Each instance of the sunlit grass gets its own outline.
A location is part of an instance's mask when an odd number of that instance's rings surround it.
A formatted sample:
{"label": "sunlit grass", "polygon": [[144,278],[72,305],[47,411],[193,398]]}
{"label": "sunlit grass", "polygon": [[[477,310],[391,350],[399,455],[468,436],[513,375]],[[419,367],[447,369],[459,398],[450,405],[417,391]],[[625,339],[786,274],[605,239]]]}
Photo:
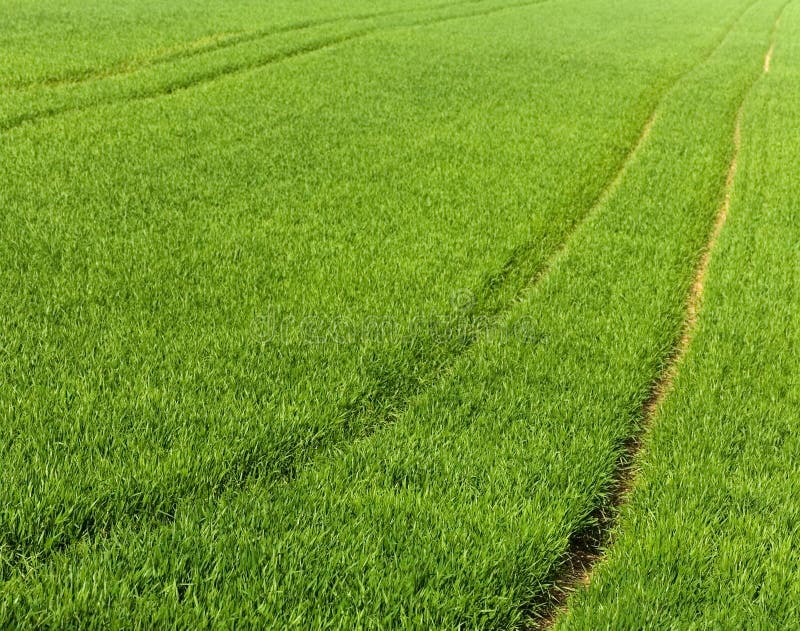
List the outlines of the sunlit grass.
{"label": "sunlit grass", "polygon": [[[0,65],[8,96],[0,107],[0,222],[0,413],[0,625],[338,627],[515,627],[541,613],[573,539],[606,501],[625,442],[637,430],[642,406],[681,332],[692,276],[723,193],[735,114],[762,66],[763,51],[781,3],[776,0],[607,4],[603,2],[354,3],[346,12],[321,3],[276,5],[251,15],[220,7],[191,19],[153,22],[146,5],[123,4],[139,18],[117,51],[92,43],[80,55],[32,59],[20,43],[42,45],[59,20],[31,22],[30,7],[17,6],[16,67]],[[114,40],[123,22],[100,6],[77,13],[76,34],[97,27],[98,42]]]}

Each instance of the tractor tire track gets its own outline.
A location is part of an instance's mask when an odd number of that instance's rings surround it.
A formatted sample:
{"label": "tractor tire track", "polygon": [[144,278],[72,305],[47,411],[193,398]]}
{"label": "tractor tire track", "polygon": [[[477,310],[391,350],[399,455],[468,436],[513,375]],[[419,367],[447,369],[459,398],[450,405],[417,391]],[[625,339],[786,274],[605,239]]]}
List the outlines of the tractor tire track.
{"label": "tractor tire track", "polygon": [[200,56],[215,51],[230,48],[276,35],[302,31],[333,24],[363,21],[398,15],[407,15],[481,3],[486,0],[459,0],[425,7],[418,7],[410,9],[397,9],[388,11],[336,16],[328,19],[308,20],[277,27],[267,28],[251,31],[226,31],[215,33],[193,40],[176,44],[170,47],[148,52],[142,55],[125,60],[108,67],[96,69],[80,76],[51,77],[40,80],[19,83],[6,87],[13,90],[40,87],[54,87],[71,86],[94,82],[100,80],[130,75],[142,70],[152,68],[179,60]]}
{"label": "tractor tire track", "polygon": [[27,123],[77,111],[85,111],[102,106],[163,97],[174,93],[203,85],[237,74],[269,66],[313,53],[333,48],[345,43],[378,34],[437,25],[451,21],[481,17],[507,11],[539,5],[554,0],[527,0],[522,2],[512,3],[483,10],[444,16],[436,19],[424,20],[409,24],[369,27],[316,40],[286,51],[270,54],[257,60],[237,62],[233,61],[221,68],[198,73],[190,76],[176,79],[166,85],[151,87],[134,88],[132,94],[102,97],[87,103],[55,105],[9,117],[0,122],[0,132],[6,132]]}
{"label": "tractor tire track", "polygon": [[[565,234],[541,264],[534,261],[536,243],[524,243],[516,247],[498,272],[488,278],[481,289],[475,293],[483,299],[468,316],[484,323],[473,335],[449,354],[445,365],[438,371],[443,374],[449,365],[472,346],[493,326],[517,304],[525,298],[525,294],[539,283],[568,248],[577,233],[600,209],[618,188],[625,174],[649,136],[662,104],[679,83],[688,75],[708,61],[722,46],[736,25],[757,0],[752,0],[722,33],[706,54],[672,79],[657,98],[657,103],[646,120],[638,136],[592,203],[567,227]],[[376,427],[384,425],[393,417],[403,412],[412,398],[419,395],[425,388],[405,388],[389,380],[389,385],[381,390],[365,393],[362,401],[357,402],[346,411],[349,417],[359,416],[376,407],[392,410]],[[492,297],[502,294],[520,275],[524,280],[520,287],[513,287],[512,298],[505,304],[492,307]],[[484,303],[489,303],[489,307],[480,308]],[[393,396],[398,391],[402,396]]]}
{"label": "tractor tire track", "polygon": [[679,337],[668,356],[665,368],[652,383],[649,394],[641,408],[639,431],[629,438],[617,463],[615,475],[607,495],[607,502],[592,514],[596,526],[585,532],[578,533],[571,542],[560,575],[550,589],[544,602],[549,603],[549,609],[536,626],[540,629],[551,629],[568,609],[568,599],[571,594],[590,585],[593,573],[605,557],[604,549],[613,543],[613,533],[621,507],[628,503],[636,482],[638,469],[636,464],[640,459],[646,437],[653,425],[663,403],[671,391],[680,366],[690,347],[696,328],[704,294],[704,288],[712,255],[728,218],[741,148],[741,120],[747,98],[759,79],[768,74],[774,48],[774,37],[782,14],[789,2],[782,7],[770,36],[770,46],[765,56],[762,73],[749,84],[736,113],[732,141],[733,153],[726,173],[723,197],[717,211],[700,258],[697,262],[686,302],[684,320]]}

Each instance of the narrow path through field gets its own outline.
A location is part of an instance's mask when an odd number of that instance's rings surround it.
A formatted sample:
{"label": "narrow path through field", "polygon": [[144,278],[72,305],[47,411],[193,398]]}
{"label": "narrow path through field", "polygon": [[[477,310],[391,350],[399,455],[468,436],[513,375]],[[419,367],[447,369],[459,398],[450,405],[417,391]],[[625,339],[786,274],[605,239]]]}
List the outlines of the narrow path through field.
{"label": "narrow path through field", "polygon": [[[111,95],[87,102],[51,106],[10,117],[0,122],[0,132],[11,130],[25,123],[32,122],[75,111],[85,111],[99,106],[157,98],[202,85],[243,72],[265,67],[309,54],[332,48],[345,43],[379,33],[424,27],[456,20],[482,17],[505,11],[524,8],[542,4],[551,0],[526,0],[522,2],[504,4],[487,9],[460,13],[407,24],[367,27],[305,43],[291,50],[272,53],[256,60],[236,62],[232,61],[220,68],[169,81],[167,76],[167,85],[133,87],[130,93],[123,95]],[[113,79],[114,75],[107,77],[99,77],[98,80],[108,78]],[[119,76],[135,74],[122,72]]]}
{"label": "narrow path through field", "polygon": [[[757,0],[752,0],[724,31],[706,54],[673,79],[658,97],[658,102],[648,117],[637,138],[593,202],[578,215],[563,238],[536,269],[526,270],[526,258],[534,244],[520,244],[503,266],[499,282],[492,286],[492,292],[500,293],[509,276],[522,267],[529,274],[524,285],[517,290],[510,301],[502,306],[494,313],[475,313],[485,326],[475,331],[474,336],[447,357],[447,363],[439,371],[439,376],[444,376],[452,362],[477,342],[483,334],[487,333],[492,324],[498,321],[523,297],[524,293],[539,283],[548,273],[558,259],[565,251],[582,226],[599,210],[618,187],[629,167],[646,141],[657,118],[659,109],[667,96],[684,77],[703,64],[721,48],[735,26]],[[371,392],[368,397],[373,404],[377,401],[380,408],[393,408],[393,415],[400,414],[414,396],[421,394],[421,390],[413,390],[398,397]],[[357,415],[365,407],[361,401],[356,401],[349,413]],[[376,429],[390,421],[387,417],[371,425]]]}
{"label": "narrow path through field", "polygon": [[397,15],[405,15],[481,3],[485,0],[459,0],[435,5],[337,16],[325,19],[311,20],[276,27],[247,31],[227,31],[211,34],[195,40],[178,43],[168,48],[149,51],[139,56],[124,60],[114,65],[97,69],[87,74],[75,77],[53,77],[38,81],[31,81],[12,86],[13,89],[36,87],[54,87],[83,84],[104,79],[129,75],[146,68],[167,64],[172,61],[194,57],[213,51],[232,47],[279,34],[301,31],[321,26],[351,21],[355,22]]}
{"label": "narrow path through field", "polygon": [[770,47],[770,49],[765,57],[763,69],[765,74],[769,73],[771,64],[772,57],[774,52],[774,45]]}
{"label": "narrow path through field", "polygon": [[[611,543],[620,507],[627,502],[636,483],[637,465],[647,435],[654,422],[662,403],[670,392],[683,358],[690,347],[701,307],[708,268],[713,252],[728,216],[741,146],[741,119],[747,97],[760,77],[756,77],[749,86],[736,113],[732,142],[733,152],[726,175],[723,198],[718,209],[704,249],[696,266],[692,283],[686,302],[686,311],[681,333],[667,360],[666,367],[653,383],[649,396],[642,407],[640,428],[636,435],[631,436],[617,465],[617,469],[609,494],[609,505],[612,510],[598,510],[595,515],[598,526],[590,533],[583,533],[572,541],[562,573],[550,590],[549,601],[553,604],[549,614],[540,620],[539,629],[551,629],[567,609],[569,596],[578,589],[588,587],[594,570],[604,557],[603,549]],[[765,56],[762,77],[768,73],[774,49],[773,40]],[[772,41],[780,20],[778,16],[772,31]]]}

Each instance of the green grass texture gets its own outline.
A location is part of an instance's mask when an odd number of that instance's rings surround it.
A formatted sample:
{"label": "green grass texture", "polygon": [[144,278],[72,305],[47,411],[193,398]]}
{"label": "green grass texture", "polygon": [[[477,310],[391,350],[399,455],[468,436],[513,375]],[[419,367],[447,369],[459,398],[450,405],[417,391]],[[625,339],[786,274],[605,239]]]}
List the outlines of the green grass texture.
{"label": "green grass texture", "polygon": [[[790,627],[798,612],[795,478],[797,246],[794,192],[800,139],[795,128],[800,8],[783,0],[427,0],[252,2],[126,0],[118,3],[13,0],[0,10],[0,386],[0,626],[12,628],[530,628],[550,619],[575,549],[603,515],[615,516],[608,550],[555,623],[560,628]],[[698,267],[709,248],[719,207],[731,192],[730,218],[714,245],[695,330],[666,398],[646,425],[646,403],[679,349]],[[617,507],[614,491],[632,439],[644,434],[629,502]],[[725,180],[734,157],[739,165],[731,191]],[[775,43],[769,72],[763,55]]]}

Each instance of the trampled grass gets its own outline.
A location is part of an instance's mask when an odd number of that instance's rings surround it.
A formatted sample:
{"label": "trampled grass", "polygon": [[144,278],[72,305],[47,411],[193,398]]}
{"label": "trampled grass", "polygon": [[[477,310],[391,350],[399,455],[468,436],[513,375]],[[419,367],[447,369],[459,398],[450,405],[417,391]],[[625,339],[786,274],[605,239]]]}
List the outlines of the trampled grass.
{"label": "trampled grass", "polygon": [[[792,174],[756,152],[774,139],[789,110],[768,107],[781,75],[785,92],[793,76],[789,46],[778,38],[769,82],[758,78],[783,0],[624,2],[454,2],[208,4],[196,12],[180,2],[8,7],[10,63],[0,65],[4,96],[0,111],[2,389],[0,393],[0,624],[5,626],[484,627],[521,627],[550,616],[572,553],[606,510],[650,391],[672,358],[686,319],[686,302],[725,190],[736,117],[747,94],[733,216],[748,189],[754,201],[776,181],[776,201],[791,190]],[[641,597],[635,572],[686,555],[686,589],[708,575],[692,564],[703,548],[666,550],[657,545],[680,511],[660,514],[647,496],[623,509],[618,546],[563,623],[643,625],[658,611],[669,624],[689,615]],[[747,357],[705,298],[698,331],[656,428],[639,483],[655,489],[683,467],[697,418],[707,418],[712,437],[718,396],[704,402],[722,372],[735,374]],[[737,228],[750,249],[726,254],[725,232],[707,280],[710,304],[741,291],[741,262],[751,257],[757,226]],[[792,395],[756,389],[730,398],[730,410],[784,409]],[[737,557],[742,530],[730,529],[728,563],[768,564],[758,545]],[[792,270],[767,257],[755,274],[780,293]],[[701,543],[724,501],[682,528]],[[722,468],[695,469],[696,454],[683,475],[703,489]],[[66,19],[72,26],[46,57],[41,52]],[[791,620],[791,591],[775,604],[782,620]],[[744,583],[728,605],[743,616]],[[753,431],[758,416],[742,415],[741,436]],[[715,372],[687,368],[705,356]],[[792,32],[790,6],[778,35]],[[782,136],[786,159],[797,143]],[[775,459],[788,475],[792,456]],[[767,546],[770,532],[752,532]]]}
{"label": "trampled grass", "polygon": [[800,161],[797,126],[800,50],[796,44],[800,25],[800,7],[792,3],[783,15],[769,68],[744,104],[742,123],[743,141],[730,216],[712,260],[702,314],[691,348],[646,444],[639,477],[608,560],[597,569],[590,588],[579,596],[563,627],[592,629],[609,626],[667,628],[792,628],[800,615],[797,554],[798,544],[796,485],[798,466],[796,431],[798,391],[797,344],[797,277],[800,236],[795,222],[797,177],[787,165]]}

